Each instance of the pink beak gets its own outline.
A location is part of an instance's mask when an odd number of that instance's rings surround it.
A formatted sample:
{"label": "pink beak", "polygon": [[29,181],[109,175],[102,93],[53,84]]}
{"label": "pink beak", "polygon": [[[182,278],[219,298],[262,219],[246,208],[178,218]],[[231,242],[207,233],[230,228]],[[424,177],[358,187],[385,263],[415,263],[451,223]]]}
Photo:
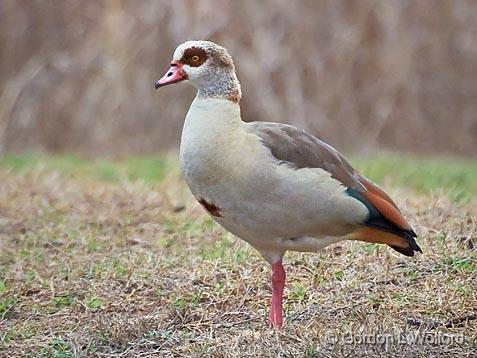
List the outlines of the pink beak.
{"label": "pink beak", "polygon": [[172,65],[171,63],[171,68],[167,71],[165,75],[155,83],[155,88],[157,89],[160,87],[179,82],[187,79],[187,74],[183,71],[181,63],[173,63]]}

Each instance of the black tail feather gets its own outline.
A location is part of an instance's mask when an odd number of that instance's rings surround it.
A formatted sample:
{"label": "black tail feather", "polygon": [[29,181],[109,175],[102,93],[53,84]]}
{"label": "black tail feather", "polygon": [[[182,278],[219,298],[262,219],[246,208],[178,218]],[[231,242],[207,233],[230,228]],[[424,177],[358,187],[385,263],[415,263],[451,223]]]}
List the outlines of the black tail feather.
{"label": "black tail feather", "polygon": [[367,226],[393,234],[405,239],[408,244],[405,248],[392,245],[389,246],[400,253],[407,256],[414,256],[415,251],[422,253],[422,251],[415,240],[417,234],[411,229],[402,229],[398,227],[381,216],[383,220],[377,220],[375,218],[364,223]]}

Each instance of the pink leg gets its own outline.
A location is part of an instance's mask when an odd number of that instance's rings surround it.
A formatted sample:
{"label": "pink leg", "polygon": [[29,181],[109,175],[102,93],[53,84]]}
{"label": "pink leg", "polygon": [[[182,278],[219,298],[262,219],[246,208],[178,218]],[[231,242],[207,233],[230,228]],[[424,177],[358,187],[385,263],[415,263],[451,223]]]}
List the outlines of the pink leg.
{"label": "pink leg", "polygon": [[272,264],[272,297],[271,308],[268,321],[269,326],[272,327],[281,328],[283,324],[283,312],[282,308],[283,294],[286,276],[281,260],[280,260]]}

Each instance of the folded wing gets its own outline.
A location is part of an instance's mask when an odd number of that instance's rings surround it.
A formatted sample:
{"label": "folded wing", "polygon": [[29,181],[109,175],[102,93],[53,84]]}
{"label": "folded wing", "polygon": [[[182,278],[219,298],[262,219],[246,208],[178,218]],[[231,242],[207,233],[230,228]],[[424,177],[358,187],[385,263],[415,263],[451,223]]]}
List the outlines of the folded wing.
{"label": "folded wing", "polygon": [[380,188],[355,170],[338,151],[329,145],[309,134],[292,126],[284,124],[267,122],[252,122],[247,124],[248,131],[258,136],[265,147],[269,149],[273,157],[280,163],[286,164],[297,169],[304,168],[320,168],[329,172],[333,178],[343,183],[345,193],[360,201],[368,208],[369,216],[362,226],[357,228],[355,232],[348,237],[350,239],[387,244],[394,249],[407,256],[413,256],[415,251],[422,252],[415,240],[416,235],[409,225],[392,199]]}

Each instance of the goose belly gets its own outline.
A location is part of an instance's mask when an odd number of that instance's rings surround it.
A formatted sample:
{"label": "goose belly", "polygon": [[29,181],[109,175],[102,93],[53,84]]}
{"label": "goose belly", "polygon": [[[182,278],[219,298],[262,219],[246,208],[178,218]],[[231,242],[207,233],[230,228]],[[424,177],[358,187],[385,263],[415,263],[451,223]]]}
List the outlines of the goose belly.
{"label": "goose belly", "polygon": [[195,161],[194,165],[183,165],[184,175],[192,193],[215,220],[229,231],[256,246],[266,246],[277,239],[287,239],[308,236],[316,237],[327,236],[342,236],[350,232],[355,224],[366,220],[367,210],[363,204],[346,195],[342,186],[322,170],[303,169],[297,170],[278,165],[263,158],[258,165],[249,161],[246,165],[238,159],[233,167],[215,159],[212,166],[205,161]]}

